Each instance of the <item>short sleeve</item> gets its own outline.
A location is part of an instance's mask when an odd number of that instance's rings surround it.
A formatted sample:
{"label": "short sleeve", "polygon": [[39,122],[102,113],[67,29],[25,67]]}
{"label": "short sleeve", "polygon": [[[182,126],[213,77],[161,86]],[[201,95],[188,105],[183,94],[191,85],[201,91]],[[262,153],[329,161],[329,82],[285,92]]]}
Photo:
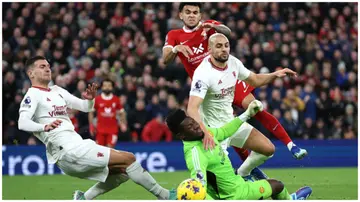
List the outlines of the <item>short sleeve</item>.
{"label": "short sleeve", "polygon": [[37,98],[33,92],[29,90],[24,97],[20,105],[19,112],[19,113],[23,112],[27,112],[31,114],[32,116],[35,112],[38,104],[38,102]]}
{"label": "short sleeve", "polygon": [[204,97],[205,97],[209,87],[209,83],[207,78],[205,77],[206,73],[205,74],[199,69],[201,68],[197,68],[194,73],[194,74],[191,86],[190,95],[191,96],[196,96],[201,98],[204,99]]}
{"label": "short sleeve", "polygon": [[98,110],[99,106],[99,96],[97,96],[95,97],[94,110],[92,111]]}
{"label": "short sleeve", "polygon": [[171,31],[166,35],[164,47],[163,48],[167,47],[171,47],[171,48],[177,45],[176,40],[176,33],[173,31]]}
{"label": "short sleeve", "polygon": [[245,80],[249,77],[251,72],[249,72],[251,71],[247,69],[240,60],[234,57],[233,57],[235,61],[236,65],[236,69],[237,67],[239,72],[238,76],[238,80]]}
{"label": "short sleeve", "polygon": [[[218,21],[214,20],[207,20],[203,23],[211,23],[217,25],[221,25],[222,23]],[[216,31],[213,27],[212,29],[211,29],[206,33],[210,36],[216,33]]]}
{"label": "short sleeve", "polygon": [[120,99],[117,98],[116,101],[117,102],[116,106],[116,110],[122,110],[123,108],[123,106],[121,104]]}

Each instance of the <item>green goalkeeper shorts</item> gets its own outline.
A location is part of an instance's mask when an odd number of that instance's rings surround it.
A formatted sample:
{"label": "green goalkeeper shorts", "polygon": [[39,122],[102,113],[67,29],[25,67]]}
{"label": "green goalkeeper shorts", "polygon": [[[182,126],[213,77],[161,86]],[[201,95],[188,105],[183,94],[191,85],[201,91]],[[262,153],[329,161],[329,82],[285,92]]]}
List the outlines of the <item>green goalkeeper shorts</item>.
{"label": "green goalkeeper shorts", "polygon": [[272,194],[272,189],[270,183],[266,180],[258,180],[260,181],[250,182],[246,182],[241,185],[242,186],[237,187],[236,193],[234,198],[232,199],[235,200],[255,200],[268,199]]}

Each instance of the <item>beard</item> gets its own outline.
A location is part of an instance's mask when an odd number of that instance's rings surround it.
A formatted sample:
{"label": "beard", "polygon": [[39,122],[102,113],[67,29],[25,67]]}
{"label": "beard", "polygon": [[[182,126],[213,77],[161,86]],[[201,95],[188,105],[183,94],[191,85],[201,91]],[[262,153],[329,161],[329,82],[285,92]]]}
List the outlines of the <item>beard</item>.
{"label": "beard", "polygon": [[221,63],[224,63],[228,61],[229,55],[226,55],[226,57],[220,57],[222,56],[218,57],[214,57],[215,60]]}
{"label": "beard", "polygon": [[108,96],[109,95],[113,92],[110,90],[102,90],[103,93]]}

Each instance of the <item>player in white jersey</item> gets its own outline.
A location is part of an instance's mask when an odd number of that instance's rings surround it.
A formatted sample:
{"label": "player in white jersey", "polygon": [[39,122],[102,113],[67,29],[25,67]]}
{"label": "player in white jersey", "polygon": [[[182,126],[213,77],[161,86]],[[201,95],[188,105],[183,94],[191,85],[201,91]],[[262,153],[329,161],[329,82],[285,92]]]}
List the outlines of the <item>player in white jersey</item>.
{"label": "player in white jersey", "polygon": [[47,86],[51,80],[51,71],[50,66],[45,57],[40,56],[36,56],[26,61],[27,72],[32,84],[32,86],[25,95],[19,110],[19,121],[18,125],[20,130],[31,132],[46,145],[46,151],[48,163],[56,163],[61,170],[70,176],[98,181],[96,184],[84,193],[80,191],[75,191],[74,199],[81,200],[92,199],[117,187],[128,180],[129,178],[146,189],[160,199],[175,199],[176,195],[175,191],[170,191],[160,186],[152,177],[136,160],[134,154],[128,152],[116,150],[96,144],[95,142],[89,139],[83,140],[81,136],[75,132],[67,113],[67,108],[70,108],[85,112],[88,112],[93,109],[96,92],[98,86],[94,83],[90,85],[82,95],[84,99],[80,99],[72,95],[66,90],[56,86]]}
{"label": "player in white jersey", "polygon": [[[241,61],[229,54],[230,50],[229,42],[225,35],[217,33],[209,37],[209,51],[210,55],[205,58],[195,71],[192,83],[187,113],[198,122],[199,122],[204,133],[204,143],[206,148],[212,145],[212,140],[211,136],[206,129],[205,125],[211,127],[221,127],[226,123],[233,119],[233,110],[232,106],[234,95],[235,87],[237,80],[242,80],[254,87],[258,87],[270,83],[275,79],[279,77],[283,77],[287,75],[297,75],[291,70],[286,68],[269,74],[255,74],[245,68]],[[275,148],[271,141],[260,132],[248,123],[244,123],[239,130],[239,135],[221,143],[224,151],[229,145],[252,150],[251,154],[243,163],[237,171],[242,176],[247,180],[251,178],[250,173],[253,169],[260,165],[273,155]]]}

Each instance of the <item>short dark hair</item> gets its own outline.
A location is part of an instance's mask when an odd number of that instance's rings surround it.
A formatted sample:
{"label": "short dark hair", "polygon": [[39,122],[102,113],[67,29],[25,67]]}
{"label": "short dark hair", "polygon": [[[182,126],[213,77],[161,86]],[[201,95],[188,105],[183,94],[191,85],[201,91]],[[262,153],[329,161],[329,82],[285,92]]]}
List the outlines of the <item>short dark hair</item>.
{"label": "short dark hair", "polygon": [[195,6],[199,7],[201,13],[202,4],[201,6],[201,3],[191,2],[182,2],[181,4],[180,2],[179,8],[179,12],[181,12],[186,5]]}
{"label": "short dark hair", "polygon": [[110,82],[112,85],[112,87],[115,87],[115,84],[111,79],[107,78],[103,80],[102,80],[101,84],[101,88],[105,82]]}
{"label": "short dark hair", "polygon": [[33,64],[34,65],[35,62],[39,60],[47,60],[45,57],[41,56],[35,56],[31,58],[26,61],[25,66],[26,68],[30,68]]}
{"label": "short dark hair", "polygon": [[185,119],[187,117],[184,111],[180,109],[176,109],[178,110],[173,111],[167,116],[166,121],[168,127],[173,134],[176,134],[180,132],[181,130],[180,124],[181,126],[181,124]]}

